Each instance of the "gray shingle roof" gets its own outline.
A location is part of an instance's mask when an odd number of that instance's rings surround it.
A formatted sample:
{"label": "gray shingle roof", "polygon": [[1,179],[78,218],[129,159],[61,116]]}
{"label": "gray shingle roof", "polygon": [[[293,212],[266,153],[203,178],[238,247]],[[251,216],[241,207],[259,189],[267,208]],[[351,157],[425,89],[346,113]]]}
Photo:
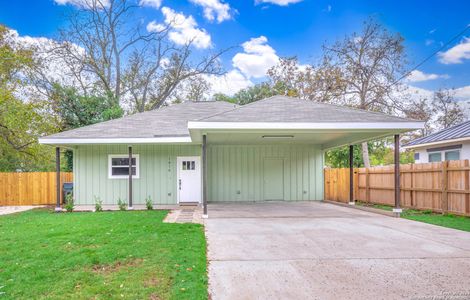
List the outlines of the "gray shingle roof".
{"label": "gray shingle roof", "polygon": [[187,126],[187,122],[195,120],[235,108],[233,103],[208,101],[206,102],[188,102],[173,105],[156,110],[131,115],[120,118],[75,129],[51,135],[43,138],[45,139],[70,138],[145,138],[162,137],[189,136],[189,132]]}
{"label": "gray shingle roof", "polygon": [[300,122],[298,123],[319,122],[416,122],[418,121],[393,116],[381,113],[373,112],[341,106],[304,100],[285,96],[274,96],[250,104],[238,107],[226,112],[223,112],[213,116],[204,118],[198,121],[211,122]]}
{"label": "gray shingle roof", "polygon": [[415,140],[407,144],[406,146],[417,146],[417,145],[430,143],[461,138],[470,137],[470,121],[468,121],[452,127],[450,127],[435,133]]}
{"label": "gray shingle roof", "polygon": [[282,96],[275,96],[243,106],[237,106],[233,104],[219,101],[195,102],[188,102],[173,105],[157,110],[137,114],[55,134],[42,138],[43,140],[52,139],[77,139],[135,138],[176,137],[184,137],[189,136],[188,121],[218,122],[297,122],[301,123],[318,122],[417,122],[414,120],[406,119],[383,114],[329,104],[315,102]]}

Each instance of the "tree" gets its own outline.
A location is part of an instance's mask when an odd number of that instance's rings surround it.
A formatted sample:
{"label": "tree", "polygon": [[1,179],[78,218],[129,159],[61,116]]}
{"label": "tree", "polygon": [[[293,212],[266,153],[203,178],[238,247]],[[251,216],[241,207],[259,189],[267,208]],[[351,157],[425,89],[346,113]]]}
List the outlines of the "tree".
{"label": "tree", "polygon": [[[58,118],[59,127],[60,131],[64,131],[105,121],[117,118],[122,117],[123,113],[122,109],[112,97],[96,95],[80,95],[76,89],[72,87],[63,87],[56,84],[53,91],[52,96],[53,109],[54,113]],[[73,167],[73,152],[69,150],[65,150],[66,171],[72,171]]]}
{"label": "tree", "polygon": [[280,58],[279,63],[268,70],[267,74],[270,80],[271,86],[277,86],[278,92],[284,95],[296,97],[303,99],[324,102],[338,102],[344,90],[344,87],[341,80],[341,73],[339,68],[336,67],[326,68],[326,59],[320,66],[304,65],[300,65],[298,61],[297,57],[287,57],[285,58]]}
{"label": "tree", "polygon": [[172,42],[168,37],[174,24],[183,21],[177,17],[173,20],[143,29],[141,19],[135,16],[135,10],[139,8],[135,0],[91,0],[82,2],[81,6],[71,12],[67,19],[68,27],[60,31],[62,41],[60,55],[73,65],[77,73],[75,78],[83,78],[83,73],[90,74],[94,83],[91,88],[85,83],[79,85],[85,89],[82,94],[86,95],[89,91],[102,91],[117,103],[124,102],[128,104],[131,110],[140,112],[158,108],[173,96],[182,83],[195,76],[206,74],[223,74],[218,60],[223,51],[216,52],[204,57],[199,57],[194,63],[195,58],[192,54],[193,39],[188,40],[184,45],[178,45]]}
{"label": "tree", "polygon": [[[401,88],[399,84],[394,84],[397,78],[403,74],[406,61],[402,37],[398,34],[392,34],[374,20],[370,19],[364,25],[360,34],[354,33],[331,45],[324,45],[323,73],[328,75],[328,70],[340,70],[341,81],[344,88],[343,98],[346,104],[366,110],[389,112],[393,106],[395,92]],[[362,148],[364,164],[370,166],[369,154],[367,143],[363,143]]]}
{"label": "tree", "polygon": [[19,48],[13,48],[10,44],[8,38],[8,29],[4,26],[0,26],[0,171],[11,171],[24,170],[24,171],[49,169],[50,165],[52,152],[49,147],[42,146],[37,143],[37,138],[46,133],[54,132],[55,128],[53,124],[49,120],[49,116],[45,108],[45,104],[40,102],[34,102],[18,99],[15,95],[24,85],[23,76],[23,72],[33,64],[32,51]]}
{"label": "tree", "polygon": [[440,89],[434,93],[432,104],[433,111],[437,116],[437,123],[440,129],[447,128],[458,124],[464,121],[465,117],[464,112],[456,102],[454,96],[454,92],[450,90],[446,90]]}
{"label": "tree", "polygon": [[412,101],[407,105],[399,108],[404,114],[406,118],[422,121],[424,122],[424,128],[419,130],[410,132],[404,136],[405,142],[431,134],[433,130],[432,123],[432,119],[434,115],[432,107],[429,103],[429,99],[425,98],[420,98],[420,99]]}
{"label": "tree", "polygon": [[212,97],[218,101],[224,101],[234,103],[240,105],[244,105],[276,95],[283,95],[284,88],[281,84],[273,85],[268,82],[263,82],[241,90],[232,96],[228,96],[223,94],[217,94]]}

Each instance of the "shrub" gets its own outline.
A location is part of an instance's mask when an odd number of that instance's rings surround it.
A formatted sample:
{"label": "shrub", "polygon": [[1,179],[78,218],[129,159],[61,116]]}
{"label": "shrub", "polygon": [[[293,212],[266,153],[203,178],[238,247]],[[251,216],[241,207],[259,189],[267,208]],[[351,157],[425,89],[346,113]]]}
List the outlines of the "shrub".
{"label": "shrub", "polygon": [[152,200],[150,196],[148,196],[145,200],[147,210],[153,210],[153,205]]}
{"label": "shrub", "polygon": [[118,200],[118,204],[119,210],[124,211],[126,210],[127,203],[122,200],[121,199],[120,197]]}
{"label": "shrub", "polygon": [[95,212],[101,212],[103,211],[102,204],[102,200],[98,197],[96,196],[94,197],[95,201]]}
{"label": "shrub", "polygon": [[74,210],[73,195],[72,193],[67,193],[65,197],[65,208],[67,212],[72,212]]}

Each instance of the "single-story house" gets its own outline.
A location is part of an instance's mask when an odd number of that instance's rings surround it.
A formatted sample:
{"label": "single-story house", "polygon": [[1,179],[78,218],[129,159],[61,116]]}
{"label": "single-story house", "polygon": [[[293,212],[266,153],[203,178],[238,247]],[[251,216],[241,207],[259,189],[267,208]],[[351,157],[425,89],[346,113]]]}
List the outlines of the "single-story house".
{"label": "single-story house", "polygon": [[400,133],[424,127],[422,122],[363,110],[281,96],[275,96],[243,106],[239,106],[225,102],[187,102],[166,107],[51,135],[39,139],[40,143],[56,146],[57,159],[60,159],[60,148],[73,149],[74,199],[76,206],[93,206],[95,197],[99,197],[105,205],[115,205],[119,198],[129,203],[130,208],[135,204],[144,204],[146,198],[150,197],[156,205],[190,203],[202,203],[207,215],[207,202],[235,202],[277,200],[282,201],[313,200],[323,200],[323,182],[324,152],[329,149],[387,136],[395,135],[397,141]]}
{"label": "single-story house", "polygon": [[447,128],[432,134],[412,141],[403,147],[405,148],[414,150],[414,157],[416,163],[438,162],[442,161],[470,159],[470,121],[467,121],[458,125]]}

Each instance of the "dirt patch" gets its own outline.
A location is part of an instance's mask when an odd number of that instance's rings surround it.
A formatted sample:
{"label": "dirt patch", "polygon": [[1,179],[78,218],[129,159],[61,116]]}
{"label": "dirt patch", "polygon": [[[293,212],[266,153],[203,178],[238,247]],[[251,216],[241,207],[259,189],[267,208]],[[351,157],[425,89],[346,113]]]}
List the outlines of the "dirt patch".
{"label": "dirt patch", "polygon": [[96,265],[92,266],[93,272],[101,274],[107,274],[117,272],[124,268],[134,267],[139,265],[142,263],[143,259],[139,258],[135,258],[137,259],[133,259],[124,261],[118,261],[112,264],[106,264]]}
{"label": "dirt patch", "polygon": [[158,278],[154,277],[152,277],[144,281],[144,287],[148,288],[150,287],[154,287],[158,285],[159,283],[159,282]]}
{"label": "dirt patch", "polygon": [[153,293],[149,295],[149,299],[152,300],[160,300],[161,298],[157,295]]}

